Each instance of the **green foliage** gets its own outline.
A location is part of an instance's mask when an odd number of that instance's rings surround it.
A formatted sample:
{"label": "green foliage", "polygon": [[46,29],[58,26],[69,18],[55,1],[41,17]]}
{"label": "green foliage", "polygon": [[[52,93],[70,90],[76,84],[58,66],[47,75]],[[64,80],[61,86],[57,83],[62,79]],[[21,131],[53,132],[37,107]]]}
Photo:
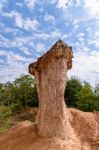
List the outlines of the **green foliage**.
{"label": "green foliage", "polygon": [[[38,102],[38,97],[35,80],[29,75],[24,75],[17,79],[13,82],[8,82],[5,84],[0,84],[0,105],[9,106],[10,109],[12,113],[19,113],[23,108],[28,106],[31,107],[38,107],[39,103]],[[93,91],[92,87],[86,82],[82,83],[78,78],[74,77],[73,77],[67,81],[67,84],[64,95],[65,99],[65,101],[68,107],[75,107],[84,111],[90,111],[99,110],[99,84],[96,85]]]}
{"label": "green foliage", "polygon": [[97,108],[98,104],[97,106],[97,101],[93,91],[90,85],[85,83],[84,84],[80,92],[77,93],[77,100],[78,98],[77,104],[77,108],[85,111],[93,111],[99,109]]}
{"label": "green foliage", "polygon": [[94,91],[96,96],[99,98],[99,84],[96,84],[95,89]]}
{"label": "green foliage", "polygon": [[28,75],[24,75],[17,79],[12,83],[8,82],[5,84],[1,86],[0,87],[1,91],[0,98],[0,104],[3,105],[7,106],[11,106],[11,108],[13,112],[17,112],[17,111],[19,112],[23,107],[32,106],[30,107],[34,106],[38,106],[38,97],[35,81],[33,77],[32,79],[32,77]]}
{"label": "green foliage", "polygon": [[8,118],[8,117],[12,115],[12,111],[11,111],[10,107],[5,107],[7,106],[0,105],[0,119]]}
{"label": "green foliage", "polygon": [[12,114],[12,112],[10,108],[11,107],[3,106],[0,105],[0,134],[5,132],[9,127],[10,129],[11,124],[10,117]]}
{"label": "green foliage", "polygon": [[[0,133],[2,133],[12,126],[11,117],[13,118],[14,115],[20,115],[22,112],[27,110],[27,108],[34,107],[38,107],[39,103],[38,102],[38,97],[35,80],[29,75],[24,75],[17,79],[13,82],[8,82],[5,84],[1,84],[0,82]],[[74,77],[73,77],[67,81],[67,86],[66,86],[64,95],[66,104],[69,107],[75,107],[81,110],[86,111],[99,111],[99,84],[96,85],[94,89],[92,88],[90,84],[86,82],[82,83],[78,78]],[[33,113],[27,113],[27,111],[25,115],[22,114],[21,119],[28,119],[32,121],[34,120]]]}
{"label": "green foliage", "polygon": [[32,76],[26,75],[25,76],[21,76],[21,78],[15,80],[14,83],[17,90],[17,101],[19,101],[22,107],[23,106],[29,106],[27,105],[32,106],[38,106],[38,98],[36,86],[34,78],[30,77]]}
{"label": "green foliage", "polygon": [[[35,79],[28,75],[24,75],[17,79],[13,82],[8,82],[4,84],[0,84],[0,133],[6,132],[5,131],[9,128],[10,128],[12,124],[11,123],[11,117],[16,114],[20,114],[24,109],[26,107],[27,109],[28,105],[30,107],[34,106],[35,107],[39,105],[38,102],[38,96],[36,86]],[[32,118],[31,116],[32,120],[33,120],[33,115]]]}
{"label": "green foliage", "polygon": [[14,85],[12,83],[8,82],[7,83],[3,85],[3,88],[2,93],[0,99],[0,104],[5,105],[10,105],[12,103],[12,99],[14,92]]}
{"label": "green foliage", "polygon": [[13,103],[9,106],[12,112],[12,114],[20,113],[21,112],[23,108],[20,104],[21,103]]}
{"label": "green foliage", "polygon": [[82,83],[78,80],[80,79],[78,79],[74,77],[74,78],[72,77],[71,79],[67,81],[67,86],[65,90],[65,97],[66,103],[68,107],[75,107],[81,110],[86,111],[96,111],[94,110],[98,111],[99,109],[99,85],[96,85],[95,89],[93,90],[90,84],[86,82]]}
{"label": "green foliage", "polygon": [[77,97],[78,96],[76,96],[79,91],[81,90],[82,86],[82,85],[79,79],[75,77],[72,77],[71,79],[67,81],[67,83],[64,95],[65,101],[68,107],[76,107]]}
{"label": "green foliage", "polygon": [[9,118],[5,118],[7,119],[4,119],[2,123],[0,123],[0,134],[1,134],[7,131],[11,126],[11,120]]}

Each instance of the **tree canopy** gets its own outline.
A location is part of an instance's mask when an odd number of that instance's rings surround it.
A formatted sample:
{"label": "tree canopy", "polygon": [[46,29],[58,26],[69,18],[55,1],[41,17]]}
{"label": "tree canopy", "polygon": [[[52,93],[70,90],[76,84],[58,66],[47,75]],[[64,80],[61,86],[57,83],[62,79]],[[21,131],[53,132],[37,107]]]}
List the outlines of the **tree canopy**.
{"label": "tree canopy", "polygon": [[38,97],[37,93],[36,86],[34,78],[29,75],[24,75],[17,79],[13,82],[12,83],[10,82],[5,83],[7,84],[0,85],[0,104],[3,105],[9,106],[9,104],[12,108],[13,106],[13,111],[18,110],[19,110],[24,107],[28,106],[32,107],[33,106],[38,106]]}
{"label": "tree canopy", "polygon": [[71,79],[67,81],[67,85],[65,90],[65,94],[64,95],[66,103],[68,107],[74,107],[84,111],[99,111],[99,87],[98,83],[95,87],[95,89],[93,89],[91,85],[88,83],[87,82],[81,83],[79,79],[75,77],[72,77]]}
{"label": "tree canopy", "polygon": [[[22,75],[13,82],[8,82],[4,84],[1,84],[0,82],[0,105],[9,106],[10,106],[13,112],[18,111],[19,111],[23,108],[28,106],[29,107],[38,107],[39,104],[37,91],[36,86],[35,79],[29,75]],[[71,77],[67,82],[66,88],[65,89],[64,96],[67,107],[74,107],[84,111],[99,111],[99,84],[96,84],[94,90],[90,84],[86,82],[82,82],[76,77]]]}

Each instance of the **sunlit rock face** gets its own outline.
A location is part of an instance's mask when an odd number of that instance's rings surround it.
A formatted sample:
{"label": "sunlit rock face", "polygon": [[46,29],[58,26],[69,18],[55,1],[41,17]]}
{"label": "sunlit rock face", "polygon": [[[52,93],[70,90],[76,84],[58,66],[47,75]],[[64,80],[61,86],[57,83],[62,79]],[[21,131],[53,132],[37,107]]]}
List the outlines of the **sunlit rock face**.
{"label": "sunlit rock face", "polygon": [[76,135],[75,135],[72,127],[71,127],[69,122],[70,114],[66,107],[64,100],[64,92],[66,85],[67,77],[67,73],[68,69],[71,69],[72,65],[73,52],[72,51],[71,47],[70,47],[62,41],[60,40],[57,42],[56,42],[54,46],[45,54],[36,61],[38,62],[35,62],[29,65],[29,70],[30,74],[34,75],[36,80],[37,87],[39,99],[39,110],[37,118],[37,130],[39,135],[43,137],[50,138],[56,137],[57,138],[68,141],[68,140],[74,142],[76,145]]}

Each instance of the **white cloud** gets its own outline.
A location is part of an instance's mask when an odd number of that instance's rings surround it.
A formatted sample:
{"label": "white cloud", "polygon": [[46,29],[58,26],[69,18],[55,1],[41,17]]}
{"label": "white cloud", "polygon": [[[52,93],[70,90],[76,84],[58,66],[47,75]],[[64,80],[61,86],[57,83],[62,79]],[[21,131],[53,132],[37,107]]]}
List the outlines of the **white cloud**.
{"label": "white cloud", "polygon": [[99,47],[99,40],[97,39],[92,39],[94,40],[90,39],[88,40],[88,44],[92,44],[90,45],[94,44],[94,46]]}
{"label": "white cloud", "polygon": [[33,57],[32,59],[30,58],[26,58],[19,55],[16,55],[16,53],[14,57],[14,53],[10,51],[9,56],[7,59],[7,61],[4,67],[1,67],[0,72],[0,82],[5,83],[8,81],[13,81],[21,75],[24,74],[28,74],[28,68],[29,62],[30,64],[33,60]]}
{"label": "white cloud", "polygon": [[69,37],[69,35],[67,34],[63,34],[62,37],[63,40],[67,40]]}
{"label": "white cloud", "polygon": [[0,59],[0,65],[4,64],[4,60]]}
{"label": "white cloud", "polygon": [[36,46],[36,50],[37,52],[41,52],[45,50],[45,48],[44,44],[40,43],[39,42]]}
{"label": "white cloud", "polygon": [[22,56],[13,52],[14,51],[9,51],[7,57],[7,64],[9,64],[10,65],[12,61],[12,64],[18,61],[22,61],[20,62],[25,61],[25,57]]}
{"label": "white cloud", "polygon": [[4,67],[0,69],[0,82],[5,83],[8,81],[13,81],[17,78],[21,76],[20,75],[29,73],[27,72],[28,68],[27,70],[28,66],[27,64],[21,65],[23,64],[15,64],[13,65],[12,65],[8,67]]}
{"label": "white cloud", "polygon": [[0,10],[2,13],[2,9],[7,5],[8,1],[6,0],[0,0]]}
{"label": "white cloud", "polygon": [[44,16],[44,20],[47,21],[53,21],[51,22],[55,23],[55,19],[54,16],[50,15],[51,14],[47,14]]}
{"label": "white cloud", "polygon": [[49,34],[47,33],[41,32],[39,33],[34,33],[34,37],[37,38],[45,40],[48,40],[49,38]]}
{"label": "white cloud", "polygon": [[[24,36],[26,37],[23,36],[17,37],[12,40],[7,39],[0,35],[0,46],[4,48],[14,49],[18,48],[17,49],[26,55],[31,55],[32,51],[34,47],[34,37],[32,36]],[[0,55],[4,55],[5,53],[5,51],[0,51]]]}
{"label": "white cloud", "polygon": [[[71,21],[74,21],[72,20],[77,19],[80,23],[80,21],[83,22],[88,22],[90,20],[94,19],[99,20],[99,1],[97,0],[57,0],[57,4],[56,7],[62,10],[62,14],[65,20],[67,19]],[[79,24],[76,25],[75,23],[75,29],[79,27]]]}
{"label": "white cloud", "polygon": [[38,28],[39,24],[39,22],[34,18],[32,19],[28,18],[24,18],[21,16],[23,15],[15,11],[10,12],[12,13],[3,13],[2,15],[6,17],[14,18],[15,22],[15,27],[16,25],[19,29],[20,28],[27,30],[36,30]]}
{"label": "white cloud", "polygon": [[56,38],[60,38],[62,34],[61,33],[61,32],[57,30],[50,33],[50,38],[55,39]]}
{"label": "white cloud", "polygon": [[[29,62],[30,64],[33,60],[33,57],[32,59],[30,58],[23,57],[22,55],[14,53],[13,51],[8,51],[10,52],[5,52],[4,54],[6,57],[7,61],[5,62],[4,63],[1,59],[0,61],[0,65],[1,63],[0,68],[0,82],[4,83],[8,81],[12,81],[19,77],[20,75],[24,74],[28,74],[28,68]],[[2,66],[3,63],[3,68]],[[3,52],[2,53],[3,55]]]}
{"label": "white cloud", "polygon": [[4,51],[2,50],[1,50],[0,51],[0,56],[4,56],[8,54]]}
{"label": "white cloud", "polygon": [[27,30],[36,30],[39,25],[39,22],[35,19],[26,18],[28,19],[24,20],[23,21],[23,28]]}
{"label": "white cloud", "polygon": [[92,35],[92,31],[93,31],[91,27],[87,27],[86,31]]}
{"label": "white cloud", "polygon": [[33,9],[35,5],[36,1],[37,0],[25,0],[25,3],[28,8]]}
{"label": "white cloud", "polygon": [[76,7],[82,6],[81,5],[81,0],[77,0],[75,1],[76,3]]}
{"label": "white cloud", "polygon": [[71,0],[58,0],[57,3],[57,7],[61,9],[66,9],[69,4],[69,1]]}
{"label": "white cloud", "polygon": [[84,0],[84,7],[87,13],[92,17],[99,17],[99,1],[97,0]]}
{"label": "white cloud", "polygon": [[94,38],[99,38],[99,30],[96,32],[95,33]]}
{"label": "white cloud", "polygon": [[72,20],[74,30],[79,28],[79,20],[76,18]]}
{"label": "white cloud", "polygon": [[79,24],[75,24],[74,26],[74,30],[75,29],[79,28]]}
{"label": "white cloud", "polygon": [[54,4],[58,1],[56,0],[49,0],[51,1],[47,0],[49,1],[49,3]]}
{"label": "white cloud", "polygon": [[99,82],[99,75],[98,77],[99,73],[99,52],[96,51],[92,52],[78,51],[80,52],[75,52],[74,55],[73,67],[71,71],[70,70],[68,75],[71,76],[75,76],[79,77],[83,82],[84,80],[92,84],[93,86],[94,84]]}
{"label": "white cloud", "polygon": [[91,28],[87,28],[87,32],[89,32],[87,34],[89,35],[87,41],[89,42],[86,42],[90,45],[94,45],[95,47],[99,47],[99,29],[97,28],[93,29]]}
{"label": "white cloud", "polygon": [[15,22],[16,26],[22,28],[23,26],[23,20],[21,14],[15,11],[11,11],[13,12],[7,13],[3,12],[2,16],[7,17],[14,18],[15,20]]}
{"label": "white cloud", "polygon": [[55,30],[48,33],[41,32],[39,33],[34,33],[34,37],[37,38],[45,40],[51,39],[51,40],[55,39],[54,40],[57,38],[61,38],[62,34],[58,29],[55,29]]}
{"label": "white cloud", "polygon": [[76,36],[78,40],[83,42],[85,39],[85,33],[81,32],[79,32]]}
{"label": "white cloud", "polygon": [[[6,51],[0,50],[0,56],[6,56],[4,57],[6,57],[6,61],[3,60],[2,57],[1,57],[0,62],[0,82],[4,82],[4,83],[8,81],[12,81],[22,74],[27,74],[28,72],[28,65],[32,60],[29,58],[23,57],[22,55],[14,53],[13,51]],[[3,68],[2,66],[3,64]]]}
{"label": "white cloud", "polygon": [[20,28],[24,28],[26,30],[36,30],[39,25],[38,21],[35,19],[31,19],[29,18],[23,19],[21,15],[22,14],[16,13],[15,18],[15,22],[16,26]]}
{"label": "white cloud", "polygon": [[69,7],[76,6],[77,7],[81,6],[82,2],[81,4],[82,0],[74,0],[76,1],[72,0],[57,0],[57,7],[64,10],[68,8]]}
{"label": "white cloud", "polygon": [[85,33],[81,32],[80,31],[77,35],[78,39],[80,37],[84,37],[85,35]]}
{"label": "white cloud", "polygon": [[21,14],[17,13],[14,14],[15,20],[15,25],[20,28],[23,28],[23,20]]}
{"label": "white cloud", "polygon": [[5,62],[9,65],[11,65],[11,63],[13,63],[17,61],[22,61],[20,62],[25,61],[25,57],[24,57],[19,54],[17,54],[12,51],[6,51],[0,50],[0,56],[5,56],[7,58],[7,62]]}
{"label": "white cloud", "polygon": [[[76,1],[70,0],[58,0],[57,3],[57,7],[66,11],[66,9],[72,6],[81,7],[83,8],[81,11],[83,10],[84,16],[87,15],[89,15],[90,18],[91,16],[91,18],[94,17],[98,17],[99,19],[99,1],[97,0],[74,0]],[[87,17],[88,17],[88,16],[85,16]]]}
{"label": "white cloud", "polygon": [[23,4],[19,2],[16,2],[16,6],[23,7]]}
{"label": "white cloud", "polygon": [[9,47],[9,40],[5,38],[1,35],[0,36],[0,46],[4,48],[5,47]]}
{"label": "white cloud", "polygon": [[[21,46],[23,47],[20,47],[20,51],[21,51],[26,55],[32,55],[32,53],[28,50],[30,49],[25,46]],[[29,44],[30,46],[30,43]]]}

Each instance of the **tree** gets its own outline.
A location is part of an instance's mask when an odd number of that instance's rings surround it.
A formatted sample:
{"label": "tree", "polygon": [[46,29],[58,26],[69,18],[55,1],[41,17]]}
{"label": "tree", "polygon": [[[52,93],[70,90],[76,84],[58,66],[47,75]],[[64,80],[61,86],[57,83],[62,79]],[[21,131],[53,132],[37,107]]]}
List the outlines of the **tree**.
{"label": "tree", "polygon": [[21,105],[24,106],[29,106],[27,105],[32,106],[38,106],[38,96],[37,92],[36,85],[34,78],[33,78],[29,75],[25,75],[23,76],[22,76],[14,81],[14,83],[17,89],[18,97],[19,100]]}
{"label": "tree", "polygon": [[96,96],[99,97],[99,84],[96,84],[95,89],[94,91]]}
{"label": "tree", "polygon": [[0,105],[2,103],[2,99],[3,91],[3,85],[4,84],[0,83]]}
{"label": "tree", "polygon": [[13,83],[9,82],[7,82],[7,83],[3,85],[2,93],[1,98],[1,102],[3,105],[7,105],[11,104],[13,100],[12,98],[13,88],[14,88],[13,85],[14,87]]}
{"label": "tree", "polygon": [[17,79],[12,83],[10,82],[5,83],[7,84],[1,85],[0,83],[0,104],[8,106],[11,106],[12,111],[16,111],[22,109],[23,107],[30,106],[38,106],[38,96],[35,82],[34,78],[33,78],[29,75],[24,75]]}
{"label": "tree", "polygon": [[80,91],[82,87],[82,85],[79,79],[75,77],[73,77],[67,81],[67,85],[66,86],[64,95],[65,101],[68,107],[76,107],[76,105],[77,99],[78,101],[76,94],[77,96],[77,92],[81,92]]}
{"label": "tree", "polygon": [[89,86],[91,85],[85,82],[83,86],[79,92],[77,92],[76,96],[78,100],[76,103],[78,109],[85,111],[91,111],[98,110],[99,108],[99,104],[98,104],[95,96],[92,88],[93,87]]}

